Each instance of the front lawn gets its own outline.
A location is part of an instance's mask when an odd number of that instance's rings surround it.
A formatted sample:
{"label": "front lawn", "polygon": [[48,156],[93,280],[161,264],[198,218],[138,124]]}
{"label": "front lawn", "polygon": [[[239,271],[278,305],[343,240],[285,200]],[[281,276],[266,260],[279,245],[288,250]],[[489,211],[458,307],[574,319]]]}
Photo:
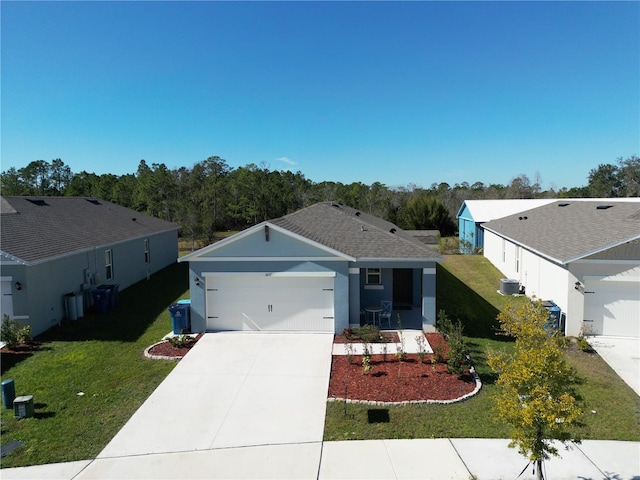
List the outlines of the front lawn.
{"label": "front lawn", "polygon": [[2,431],[1,441],[4,446],[13,439],[25,444],[2,459],[2,468],[89,459],[96,456],[175,366],[175,362],[153,360],[143,357],[144,349],[159,340],[171,330],[171,320],[167,308],[169,304],[187,295],[187,264],[174,264],[151,277],[120,292],[118,309],[101,316],[91,315],[74,322],[66,322],[60,327],[54,328],[38,339],[42,344],[39,350],[12,366],[5,353],[2,359],[2,380],[13,378],[17,396],[34,395],[35,417],[15,420],[12,410],[1,409]]}
{"label": "front lawn", "polygon": [[[501,275],[483,256],[450,255],[437,268],[437,308],[445,310],[450,318],[459,319],[464,323],[465,338],[477,370],[483,382],[483,387],[478,395],[462,403],[447,405],[372,406],[334,402],[327,403],[324,440],[399,438],[433,438],[437,437],[460,438],[509,438],[509,427],[497,419],[492,410],[493,404],[491,397],[496,391],[496,376],[486,364],[487,351],[511,349],[512,344],[507,338],[496,335],[498,325],[496,316],[509,302],[529,301],[524,297],[504,297],[498,293]],[[584,426],[576,433],[586,439],[628,440],[640,441],[640,398],[611,369],[599,356],[571,348],[567,353],[567,358],[583,380],[576,390],[584,402]],[[387,410],[383,414],[371,415],[370,410]]]}

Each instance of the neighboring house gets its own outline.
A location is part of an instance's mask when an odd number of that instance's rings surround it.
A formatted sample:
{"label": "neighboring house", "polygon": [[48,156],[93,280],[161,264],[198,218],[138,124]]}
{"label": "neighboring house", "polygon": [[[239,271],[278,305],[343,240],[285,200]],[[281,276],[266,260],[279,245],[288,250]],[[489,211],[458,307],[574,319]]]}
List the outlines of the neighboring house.
{"label": "neighboring house", "polygon": [[439,230],[406,230],[406,234],[407,233],[418,240],[427,245],[439,246],[440,234]]}
{"label": "neighboring house", "polygon": [[557,200],[550,204],[492,221],[484,224],[484,254],[507,278],[517,280],[525,289],[527,295],[545,301],[552,301],[561,309],[567,335],[575,336],[581,333],[613,336],[640,337],[640,198],[620,200],[616,199],[580,200]]}
{"label": "neighboring house", "polygon": [[393,301],[393,324],[400,313],[404,327],[414,315],[418,319],[417,327],[429,331],[435,327],[436,262],[444,260],[429,247],[391,223],[337,203],[328,202],[316,204],[280,218],[263,222],[224,240],[182,257],[178,260],[190,262],[191,326],[194,332],[225,330],[304,331],[341,333],[347,326],[360,324],[365,309],[370,306],[380,306],[382,301]]}
{"label": "neighboring house", "polygon": [[[491,200],[464,200],[457,214],[458,224],[458,233],[461,253],[470,254],[475,253],[484,248],[484,231],[482,225],[487,222],[549,204],[563,199],[490,199]],[[564,200],[573,202],[586,201],[606,201],[611,200],[606,198],[577,198]],[[621,202],[634,201],[634,198],[616,198],[615,200]]]}
{"label": "neighboring house", "polygon": [[492,220],[514,214],[551,203],[555,199],[506,199],[502,200],[465,200],[461,206],[457,214],[458,224],[458,234],[460,242],[460,253],[473,254],[484,247],[484,233],[482,229],[482,224]]}
{"label": "neighboring house", "polygon": [[180,226],[108,202],[92,198],[72,197],[4,197],[0,198],[0,274],[2,293],[2,315],[8,315],[23,324],[30,324],[34,335],[44,332],[65,317],[65,294],[77,293],[83,311],[92,301],[91,289],[100,284],[117,285],[121,290],[175,262],[178,256],[177,233]]}

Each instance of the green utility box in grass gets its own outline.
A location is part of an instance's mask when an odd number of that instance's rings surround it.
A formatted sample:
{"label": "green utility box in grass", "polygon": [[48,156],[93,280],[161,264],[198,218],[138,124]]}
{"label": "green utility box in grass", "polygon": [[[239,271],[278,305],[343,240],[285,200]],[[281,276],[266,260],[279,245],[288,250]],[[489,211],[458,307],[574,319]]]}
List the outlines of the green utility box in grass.
{"label": "green utility box in grass", "polygon": [[32,394],[27,396],[16,397],[13,402],[14,410],[14,416],[17,418],[28,418],[34,416],[34,404]]}

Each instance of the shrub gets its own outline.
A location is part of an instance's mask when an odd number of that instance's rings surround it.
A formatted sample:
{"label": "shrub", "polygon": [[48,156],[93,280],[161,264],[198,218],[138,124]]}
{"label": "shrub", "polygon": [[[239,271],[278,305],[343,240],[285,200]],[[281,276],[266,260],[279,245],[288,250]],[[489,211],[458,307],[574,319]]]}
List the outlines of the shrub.
{"label": "shrub", "polygon": [[462,374],[468,363],[466,347],[463,337],[463,326],[459,319],[454,323],[446,314],[443,310],[439,310],[436,322],[436,327],[446,340],[449,346],[448,361],[448,370],[453,373]]}
{"label": "shrub", "polygon": [[434,353],[432,359],[437,363],[445,363],[447,360],[445,352],[445,345],[443,342],[439,342],[439,343],[433,346]]}
{"label": "shrub", "polygon": [[5,315],[0,330],[0,339],[11,349],[21,344],[28,344],[32,343],[31,329],[30,325],[22,326],[17,321],[12,319],[7,315]]}
{"label": "shrub", "polygon": [[182,335],[174,336],[169,338],[168,340],[171,345],[175,348],[181,348],[186,346],[190,338],[186,335]]}
{"label": "shrub", "polygon": [[590,345],[585,337],[579,337],[577,340],[577,344],[579,349],[584,352],[592,352],[591,345]]}
{"label": "shrub", "polygon": [[380,334],[379,328],[373,325],[366,325],[359,327],[346,329],[342,332],[347,340],[359,339],[366,343],[379,343],[384,341],[384,337]]}

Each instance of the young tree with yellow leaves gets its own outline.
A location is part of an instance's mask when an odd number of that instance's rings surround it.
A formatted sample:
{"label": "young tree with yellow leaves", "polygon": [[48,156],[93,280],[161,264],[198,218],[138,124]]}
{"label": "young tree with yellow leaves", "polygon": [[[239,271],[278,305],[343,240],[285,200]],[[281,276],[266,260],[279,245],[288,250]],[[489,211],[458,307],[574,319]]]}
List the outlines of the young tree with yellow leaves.
{"label": "young tree with yellow leaves", "polygon": [[552,334],[545,327],[549,317],[549,313],[538,300],[516,306],[510,305],[497,317],[505,334],[515,338],[515,347],[513,353],[491,352],[488,361],[489,366],[499,375],[497,382],[499,389],[495,399],[495,410],[500,417],[513,427],[510,447],[517,447],[520,453],[534,463],[538,480],[543,480],[542,468],[543,461],[559,454],[553,440],[557,440],[564,444],[569,441],[579,441],[570,433],[570,428],[579,424],[582,411],[573,393],[572,387],[576,382],[575,371],[566,363],[562,338]]}

